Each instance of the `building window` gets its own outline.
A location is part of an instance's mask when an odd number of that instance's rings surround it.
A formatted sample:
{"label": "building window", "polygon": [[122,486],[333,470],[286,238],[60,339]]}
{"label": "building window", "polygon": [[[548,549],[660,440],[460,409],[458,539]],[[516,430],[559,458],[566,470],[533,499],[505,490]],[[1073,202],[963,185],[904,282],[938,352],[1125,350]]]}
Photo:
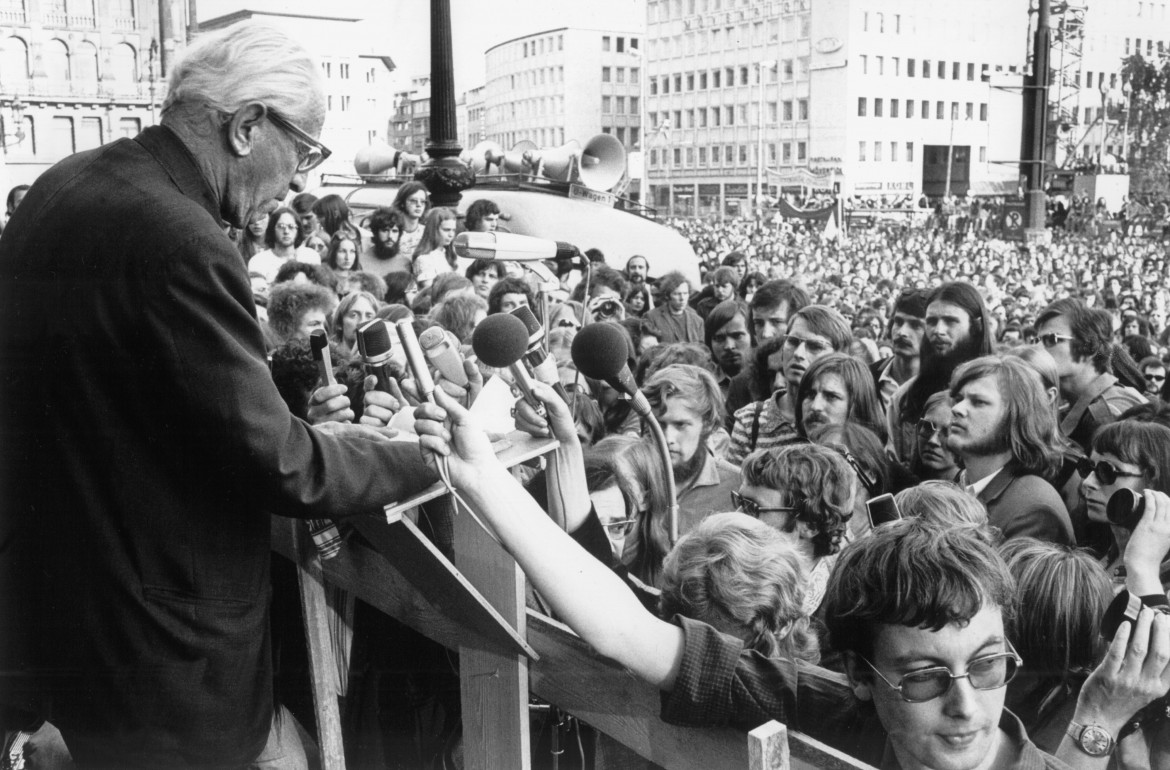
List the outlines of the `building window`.
{"label": "building window", "polygon": [[875,141],[873,148],[874,152],[873,160],[876,162],[880,162],[882,159],[882,143],[879,141]]}
{"label": "building window", "polygon": [[717,89],[721,87],[721,70],[716,69],[711,72],[712,78],[713,88]]}
{"label": "building window", "polygon": [[898,146],[897,142],[890,142],[890,162],[897,162],[898,158]]}
{"label": "building window", "polygon": [[734,106],[725,106],[726,113],[725,114],[726,120],[725,124],[730,126],[735,124],[735,119]]}
{"label": "building window", "polygon": [[808,99],[800,99],[798,102],[798,118],[802,121],[807,121],[809,118],[809,103]]}
{"label": "building window", "polygon": [[790,164],[792,160],[792,145],[789,141],[782,144],[782,162],[785,164]]}
{"label": "building window", "polygon": [[803,141],[798,141],[797,144],[797,160],[802,161],[806,160],[807,154],[807,144]]}
{"label": "building window", "polygon": [[793,103],[790,99],[782,102],[782,119],[787,122],[793,121]]}
{"label": "building window", "polygon": [[650,95],[657,95],[657,78],[651,78],[649,82],[649,91]]}
{"label": "building window", "polygon": [[959,80],[961,77],[961,63],[955,61],[952,66],[952,80]]}
{"label": "building window", "polygon": [[639,97],[629,97],[630,106],[630,110],[629,110],[631,114],[639,114]]}
{"label": "building window", "polygon": [[946,65],[945,61],[940,60],[937,64],[937,71],[938,79],[945,79],[946,75]]}
{"label": "building window", "polygon": [[77,137],[77,147],[79,151],[96,148],[103,144],[102,122],[100,117],[84,117],[80,119]]}
{"label": "building window", "polygon": [[899,109],[899,99],[890,99],[890,118],[897,118],[900,116]]}
{"label": "building window", "polygon": [[858,111],[857,113],[859,117],[865,117],[867,114],[867,97],[859,97],[858,102]]}
{"label": "building window", "polygon": [[987,121],[988,117],[988,103],[981,103],[979,111],[979,121]]}
{"label": "building window", "polygon": [[942,101],[936,101],[936,119],[941,120],[945,119],[945,103]]}
{"label": "building window", "polygon": [[707,147],[698,147],[698,163],[701,165],[705,165],[707,162]]}
{"label": "building window", "polygon": [[601,74],[601,78],[602,82],[611,82],[611,68],[607,66],[602,67]]}
{"label": "building window", "polygon": [[905,158],[907,162],[914,162],[914,146],[913,142],[906,142],[905,149]]}
{"label": "building window", "polygon": [[620,53],[625,51],[625,38],[620,36],[616,38],[616,51]]}
{"label": "building window", "polygon": [[987,163],[987,150],[986,146],[979,146],[979,163]]}
{"label": "building window", "polygon": [[782,62],[784,80],[791,81],[794,77],[794,68],[792,59],[784,59]]}
{"label": "building window", "polygon": [[740,67],[740,85],[744,86],[749,85],[750,81],[749,73],[751,69],[748,67]]}
{"label": "building window", "polygon": [[874,117],[883,117],[883,98],[874,98]]}
{"label": "building window", "polygon": [[916,60],[913,58],[908,58],[906,64],[906,73],[908,77],[915,77],[916,65]]}
{"label": "building window", "polygon": [[922,78],[931,78],[931,60],[925,58],[922,63]]}
{"label": "building window", "polygon": [[747,145],[739,145],[739,164],[746,164],[748,161],[748,149]]}
{"label": "building window", "polygon": [[626,97],[622,96],[618,96],[615,100],[615,112],[619,114],[626,114]]}
{"label": "building window", "polygon": [[876,64],[876,74],[880,76],[884,76],[884,56],[875,56]]}
{"label": "building window", "polygon": [[930,115],[930,102],[924,99],[921,103],[921,119],[929,119]]}
{"label": "building window", "polygon": [[858,158],[859,162],[866,162],[866,156],[867,142],[863,141],[859,141],[859,151]]}
{"label": "building window", "polygon": [[969,102],[965,104],[965,120],[974,120],[974,107],[973,103]]}
{"label": "building window", "polygon": [[626,69],[622,67],[615,68],[616,76],[616,83],[624,83],[625,79]]}
{"label": "building window", "polygon": [[868,56],[864,54],[859,55],[859,60],[861,72],[862,75],[868,75]]}
{"label": "building window", "polygon": [[67,117],[57,116],[52,118],[48,150],[49,154],[55,157],[62,157],[75,153],[76,149],[73,117]]}
{"label": "building window", "polygon": [[907,99],[905,105],[905,113],[907,118],[911,118],[915,117],[915,101],[911,99]]}
{"label": "building window", "polygon": [[705,70],[699,74],[699,88],[702,90],[706,90],[708,87],[708,74]]}
{"label": "building window", "polygon": [[687,91],[695,91],[695,77],[693,73],[686,75]]}
{"label": "building window", "polygon": [[713,146],[710,148],[711,164],[717,164],[721,163],[720,146]]}
{"label": "building window", "polygon": [[975,77],[975,67],[974,63],[967,63],[967,81],[974,81]]}
{"label": "building window", "polygon": [[602,113],[607,114],[612,113],[612,98],[609,96],[603,96],[601,106]]}

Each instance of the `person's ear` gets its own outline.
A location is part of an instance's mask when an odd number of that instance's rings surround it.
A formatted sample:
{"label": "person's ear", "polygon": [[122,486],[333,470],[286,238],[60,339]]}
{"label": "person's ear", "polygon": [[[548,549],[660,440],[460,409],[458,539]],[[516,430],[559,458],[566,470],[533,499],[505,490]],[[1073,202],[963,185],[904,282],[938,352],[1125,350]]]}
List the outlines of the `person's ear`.
{"label": "person's ear", "polygon": [[873,680],[872,675],[865,663],[852,651],[845,651],[843,658],[846,676],[856,698],[861,701],[871,701],[873,697],[871,688]]}
{"label": "person's ear", "polygon": [[256,130],[267,114],[267,107],[262,102],[248,102],[232,113],[226,124],[227,142],[232,154],[238,157],[246,157],[252,152],[256,135]]}

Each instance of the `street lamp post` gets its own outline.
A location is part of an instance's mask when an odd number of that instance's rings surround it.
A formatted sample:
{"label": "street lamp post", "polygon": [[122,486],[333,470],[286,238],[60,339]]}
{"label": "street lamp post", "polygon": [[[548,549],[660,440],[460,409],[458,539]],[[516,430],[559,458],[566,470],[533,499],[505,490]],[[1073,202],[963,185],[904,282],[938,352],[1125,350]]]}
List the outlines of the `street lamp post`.
{"label": "street lamp post", "polygon": [[757,169],[756,204],[757,218],[762,217],[763,211],[764,143],[764,92],[765,88],[764,77],[765,68],[770,70],[778,64],[775,60],[758,61],[758,115],[757,138]]}

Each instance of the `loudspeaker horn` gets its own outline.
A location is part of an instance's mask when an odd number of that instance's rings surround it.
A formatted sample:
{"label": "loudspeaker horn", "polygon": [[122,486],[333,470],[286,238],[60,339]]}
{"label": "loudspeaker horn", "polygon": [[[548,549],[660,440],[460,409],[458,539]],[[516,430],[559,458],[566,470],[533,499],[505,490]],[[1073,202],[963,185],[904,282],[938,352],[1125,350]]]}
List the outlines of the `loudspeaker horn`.
{"label": "loudspeaker horn", "polygon": [[598,134],[591,138],[582,150],[579,166],[579,178],[582,183],[592,189],[602,191],[608,190],[618,183],[625,172],[626,164],[626,153],[622,143],[610,134]]}
{"label": "loudspeaker horn", "polygon": [[580,143],[575,140],[571,140],[559,148],[536,150],[529,150],[524,153],[524,159],[535,175],[541,175],[556,181],[568,182],[572,175],[574,160],[578,160],[581,153]]}
{"label": "loudspeaker horn", "polygon": [[539,149],[538,145],[529,140],[522,140],[514,145],[511,150],[503,154],[501,160],[498,164],[504,173],[515,174],[526,173],[528,170],[524,160],[524,153],[528,151]]}
{"label": "loudspeaker horn", "polygon": [[[480,142],[469,151],[469,164],[477,175],[489,172],[492,165],[498,165],[502,162],[503,152],[502,146],[493,141],[485,140]],[[501,160],[493,160],[497,157]]]}
{"label": "loudspeaker horn", "polygon": [[356,173],[362,176],[382,174],[397,165],[402,152],[384,142],[379,141],[359,150],[355,155],[354,166]]}

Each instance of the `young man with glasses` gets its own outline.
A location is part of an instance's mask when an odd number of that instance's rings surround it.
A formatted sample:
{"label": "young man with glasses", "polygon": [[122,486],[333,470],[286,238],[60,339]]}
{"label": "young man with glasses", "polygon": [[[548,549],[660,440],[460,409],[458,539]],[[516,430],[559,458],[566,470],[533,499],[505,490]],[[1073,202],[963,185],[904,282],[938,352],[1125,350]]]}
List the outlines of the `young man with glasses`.
{"label": "young man with glasses", "polygon": [[455,483],[467,491],[468,503],[491,523],[503,543],[556,613],[599,653],[614,660],[662,691],[662,719],[681,725],[754,727],[772,718],[874,766],[947,770],[989,770],[993,768],[1059,768],[1063,765],[1034,746],[1017,718],[1004,709],[1005,687],[1022,665],[1008,642],[1003,621],[1015,611],[1015,584],[1002,558],[975,530],[942,526],[916,518],[891,522],[844,548],[829,579],[824,602],[830,642],[845,658],[846,677],[814,666],[746,651],[743,642],[702,622],[678,616],[666,622],[647,611],[617,576],[573,542],[525,493],[494,456],[489,440],[467,412],[441,393],[440,406],[422,405],[416,426],[425,450],[447,456]]}
{"label": "young man with glasses", "polygon": [[1122,412],[1147,400],[1140,392],[1119,382],[1112,372],[1112,360],[1114,353],[1112,319],[1107,311],[1090,308],[1080,299],[1067,298],[1053,302],[1037,318],[1038,339],[1057,363],[1061,393],[1069,405],[1060,422],[1061,433],[1087,453],[1094,433],[1101,426],[1115,421]]}

